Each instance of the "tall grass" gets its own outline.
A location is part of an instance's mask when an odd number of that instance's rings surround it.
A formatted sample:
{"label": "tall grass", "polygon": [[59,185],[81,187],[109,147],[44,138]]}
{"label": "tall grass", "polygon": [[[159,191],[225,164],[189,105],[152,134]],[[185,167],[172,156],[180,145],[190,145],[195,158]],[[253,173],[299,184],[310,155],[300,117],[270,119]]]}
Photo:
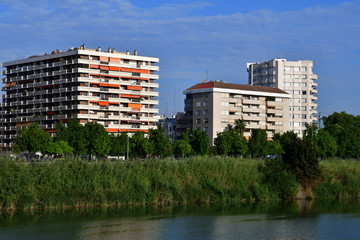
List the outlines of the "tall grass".
{"label": "tall grass", "polygon": [[345,159],[347,160],[335,158],[331,159],[320,161],[320,165],[322,173],[321,179],[319,181],[313,188],[316,198],[321,199],[342,199],[347,200],[352,199],[356,199],[360,198],[360,161],[352,159]]}
{"label": "tall grass", "polygon": [[[291,179],[280,177],[267,182],[264,179],[265,174],[258,165],[264,165],[264,160],[244,159],[217,156],[215,157],[195,157],[179,160],[170,159],[148,160],[141,160],[124,163],[120,162],[116,163],[105,162],[91,163],[73,159],[61,160],[50,163],[38,163],[34,164],[14,162],[12,159],[0,158],[0,208],[15,208],[20,209],[43,208],[59,208],[68,207],[153,204],[173,205],[189,203],[214,202],[229,203],[239,202],[245,200],[266,200],[293,197],[295,196],[282,196],[278,193],[288,191],[275,186],[286,186],[282,184],[275,185],[276,179]],[[360,162],[333,160],[321,162],[323,176],[321,180],[314,188],[315,197],[323,199],[328,198],[358,198],[360,183]],[[286,172],[277,171],[273,174],[286,174]],[[293,184],[288,184],[291,188]]]}
{"label": "tall grass", "polygon": [[16,163],[9,159],[0,159],[0,206],[4,208],[32,208],[92,206],[151,204],[175,204],[205,202],[231,202],[244,200],[267,199],[273,197],[266,186],[261,184],[258,169],[259,160],[213,157],[209,158],[194,157],[182,160],[141,160],[125,163],[112,163],[108,162],[90,163],[77,160],[65,160],[52,163],[32,164]]}

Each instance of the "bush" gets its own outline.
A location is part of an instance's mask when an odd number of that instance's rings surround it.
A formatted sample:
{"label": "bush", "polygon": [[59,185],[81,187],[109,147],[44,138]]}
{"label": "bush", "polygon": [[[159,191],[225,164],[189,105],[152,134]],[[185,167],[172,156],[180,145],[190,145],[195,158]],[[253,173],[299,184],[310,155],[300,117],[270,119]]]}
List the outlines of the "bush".
{"label": "bush", "polygon": [[279,199],[291,199],[295,198],[299,187],[296,179],[296,175],[292,173],[289,166],[279,159],[273,160],[266,160],[265,163],[259,166],[259,171],[263,174],[261,179],[262,183],[268,186],[269,190],[276,193]]}

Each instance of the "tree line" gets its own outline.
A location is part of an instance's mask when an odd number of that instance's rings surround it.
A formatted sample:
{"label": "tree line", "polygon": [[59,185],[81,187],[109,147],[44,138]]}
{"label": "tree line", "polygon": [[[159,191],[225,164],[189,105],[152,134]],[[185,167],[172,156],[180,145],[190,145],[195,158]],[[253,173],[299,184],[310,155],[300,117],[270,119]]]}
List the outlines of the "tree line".
{"label": "tree line", "polygon": [[246,125],[243,120],[237,119],[234,126],[217,134],[213,147],[209,147],[209,139],[205,131],[199,129],[187,130],[181,139],[171,143],[169,138],[165,136],[161,125],[154,129],[150,129],[147,137],[141,132],[135,132],[130,138],[125,131],[118,134],[109,134],[101,124],[89,122],[82,126],[77,119],[71,120],[66,127],[62,122],[56,124],[57,137],[53,139],[50,134],[40,129],[38,124],[33,124],[20,130],[15,141],[15,152],[27,151],[31,153],[40,152],[44,154],[61,155],[73,154],[77,156],[84,155],[90,155],[99,157],[108,155],[115,156],[126,156],[128,152],[130,158],[161,157],[172,155],[179,157],[185,157],[193,155],[217,155],[250,157],[257,158],[269,156],[280,156],[285,153],[286,143],[291,139],[299,144],[303,141],[309,142],[317,157],[324,158],[337,156],[343,158],[358,158],[360,154],[360,116],[354,116],[344,112],[340,113],[334,113],[324,119],[324,128],[318,128],[317,124],[308,125],[302,140],[293,132],[288,132],[281,135],[276,133],[272,140],[268,142],[266,131],[261,129],[253,129],[248,142],[244,136]]}

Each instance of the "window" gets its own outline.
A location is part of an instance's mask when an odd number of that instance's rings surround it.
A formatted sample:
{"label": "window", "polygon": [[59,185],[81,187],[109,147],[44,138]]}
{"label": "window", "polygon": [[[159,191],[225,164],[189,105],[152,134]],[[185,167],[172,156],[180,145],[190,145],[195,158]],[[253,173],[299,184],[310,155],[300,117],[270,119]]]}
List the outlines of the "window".
{"label": "window", "polygon": [[289,90],[284,91],[289,94],[291,94],[291,91]]}
{"label": "window", "polygon": [[284,71],[291,71],[291,67],[284,67]]}
{"label": "window", "polygon": [[305,74],[303,74],[302,77],[302,79],[307,79],[307,75]]}
{"label": "window", "polygon": [[307,67],[302,67],[301,70],[303,71],[307,71]]}
{"label": "window", "polygon": [[307,83],[302,83],[301,86],[303,87],[307,87]]}
{"label": "window", "polygon": [[204,115],[208,115],[208,110],[204,110]]}
{"label": "window", "polygon": [[300,71],[300,67],[294,67],[294,71]]}
{"label": "window", "polygon": [[229,120],[224,118],[222,118],[221,121],[221,123],[229,123]]}
{"label": "window", "polygon": [[302,122],[302,126],[305,127],[306,126],[306,122]]}
{"label": "window", "polygon": [[283,122],[275,122],[275,125],[278,126],[282,126],[283,124]]}
{"label": "window", "polygon": [[293,119],[299,119],[300,117],[300,115],[298,114],[294,114],[293,117]]}
{"label": "window", "polygon": [[307,101],[306,97],[305,99],[304,97],[301,101],[302,103],[306,103]]}
{"label": "window", "polygon": [[295,106],[291,109],[294,111],[300,111],[300,107],[299,106]]}
{"label": "window", "polygon": [[293,101],[293,103],[300,103],[300,99],[298,98],[294,98]]}
{"label": "window", "polygon": [[229,102],[221,102],[221,106],[229,106]]}
{"label": "window", "polygon": [[208,132],[208,127],[204,127],[204,131]]}
{"label": "window", "polygon": [[290,74],[286,74],[284,75],[285,79],[291,79],[291,75]]}
{"label": "window", "polygon": [[289,82],[285,82],[284,85],[284,87],[291,87],[291,83]]}
{"label": "window", "polygon": [[221,97],[226,98],[227,98],[229,97],[229,93],[223,93],[222,92]]}
{"label": "window", "polygon": [[204,120],[204,124],[207,124],[208,122],[208,118],[205,118]]}
{"label": "window", "polygon": [[201,115],[201,110],[197,110],[196,113],[196,115]]}
{"label": "window", "polygon": [[302,119],[306,119],[307,118],[306,114],[302,114]]}
{"label": "window", "polygon": [[300,75],[299,74],[295,74],[294,77],[294,79],[300,79]]}
{"label": "window", "polygon": [[196,102],[196,106],[199,107],[201,106],[201,102]]}
{"label": "window", "polygon": [[201,119],[196,119],[196,123],[199,124],[201,123]]}
{"label": "window", "polygon": [[302,111],[306,111],[307,110],[306,106],[302,106],[301,109]]}
{"label": "window", "polygon": [[208,101],[205,101],[204,104],[205,107],[209,106],[208,105]]}
{"label": "window", "polygon": [[278,102],[283,102],[283,99],[281,98],[275,98],[275,101]]}
{"label": "window", "polygon": [[300,87],[300,83],[299,82],[295,82],[294,85],[294,87]]}
{"label": "window", "polygon": [[229,111],[227,110],[222,110],[221,113],[223,115],[229,115]]}
{"label": "window", "polygon": [[300,91],[296,90],[294,90],[293,93],[293,95],[300,95]]}
{"label": "window", "polygon": [[300,125],[300,123],[298,122],[294,122],[293,125],[295,127],[299,127]]}
{"label": "window", "polygon": [[302,95],[306,95],[306,91],[302,91]]}

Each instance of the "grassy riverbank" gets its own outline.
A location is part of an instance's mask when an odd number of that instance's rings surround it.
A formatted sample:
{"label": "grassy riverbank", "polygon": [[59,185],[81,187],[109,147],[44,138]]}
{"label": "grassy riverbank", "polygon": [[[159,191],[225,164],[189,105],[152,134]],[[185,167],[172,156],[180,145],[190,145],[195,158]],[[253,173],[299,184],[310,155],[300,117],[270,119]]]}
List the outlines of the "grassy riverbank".
{"label": "grassy riverbank", "polygon": [[[270,200],[279,198],[279,192],[272,182],[267,182],[259,165],[265,164],[263,160],[211,157],[207,158],[193,157],[177,161],[173,160],[150,160],[125,163],[111,163],[107,162],[89,163],[81,161],[65,160],[49,163],[36,164],[16,163],[8,159],[0,159],[0,207],[24,209],[29,208],[48,208],[94,206],[153,204],[179,204],[203,202],[235,202],[245,200]],[[331,161],[322,161],[323,177],[314,188],[315,196],[321,198],[355,198],[360,191],[360,162],[333,160]],[[291,194],[293,198],[297,193],[293,191],[284,191]],[[281,187],[287,186],[288,182],[277,185]],[[273,173],[282,175],[279,171]],[[293,188],[294,184],[288,186]]]}

